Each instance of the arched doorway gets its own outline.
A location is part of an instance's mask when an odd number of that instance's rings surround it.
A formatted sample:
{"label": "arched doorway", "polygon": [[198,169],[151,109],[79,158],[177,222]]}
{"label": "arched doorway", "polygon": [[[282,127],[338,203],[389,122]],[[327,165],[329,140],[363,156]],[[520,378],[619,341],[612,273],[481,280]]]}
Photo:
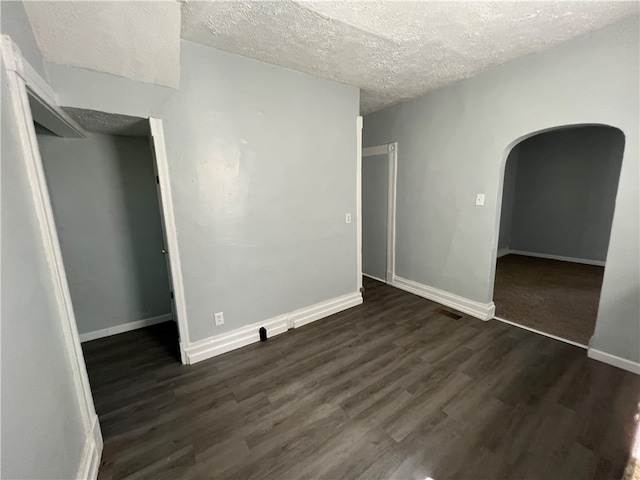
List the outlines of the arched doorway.
{"label": "arched doorway", "polygon": [[617,128],[600,125],[579,125],[556,128],[529,136],[514,146],[509,153],[505,166],[494,290],[494,300],[498,319],[585,347],[594,331],[624,148],[624,134]]}

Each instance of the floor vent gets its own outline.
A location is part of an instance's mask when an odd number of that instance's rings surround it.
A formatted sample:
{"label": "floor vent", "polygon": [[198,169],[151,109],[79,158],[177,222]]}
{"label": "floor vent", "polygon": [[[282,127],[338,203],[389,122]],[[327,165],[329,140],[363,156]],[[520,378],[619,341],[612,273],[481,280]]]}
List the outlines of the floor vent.
{"label": "floor vent", "polygon": [[436,312],[456,320],[462,318],[462,315],[457,314],[451,311],[447,310],[443,308],[440,308],[436,309]]}

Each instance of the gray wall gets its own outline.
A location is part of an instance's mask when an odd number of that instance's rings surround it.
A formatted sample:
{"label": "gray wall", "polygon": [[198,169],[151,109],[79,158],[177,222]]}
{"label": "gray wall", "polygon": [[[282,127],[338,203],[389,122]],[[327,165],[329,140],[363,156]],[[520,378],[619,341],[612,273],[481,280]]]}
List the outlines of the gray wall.
{"label": "gray wall", "polygon": [[388,184],[389,172],[389,165],[388,154],[365,157],[362,160],[362,255],[363,273],[377,278],[386,281],[387,259]]}
{"label": "gray wall", "polygon": [[[502,177],[506,156],[513,146],[532,133],[558,126],[588,123],[609,125],[622,129],[626,142],[596,329],[592,346],[596,349],[634,361],[640,361],[640,257],[639,138],[640,126],[639,95],[638,16],[575,39],[549,50],[522,58],[488,70],[481,74],[400,105],[365,116],[363,141],[365,147],[398,141],[398,193],[396,270],[400,276],[481,302],[492,301],[502,190]],[[474,206],[475,193],[486,193],[485,207]]]}
{"label": "gray wall", "polygon": [[[64,105],[139,116],[157,116],[164,120],[178,241],[183,268],[189,333],[192,342],[357,290],[356,257],[356,222],[345,224],[345,212],[355,214],[356,122],[359,106],[358,89],[182,41],[180,91],[146,85],[82,69],[51,65],[50,72],[53,84]],[[223,310],[226,324],[215,328],[212,314]]]}
{"label": "gray wall", "polygon": [[2,34],[9,35],[19,47],[22,54],[29,63],[43,78],[47,79],[47,76],[42,57],[25,10],[24,5],[22,1],[0,1],[0,30]]}
{"label": "gray wall", "polygon": [[519,145],[516,145],[509,154],[505,167],[504,178],[504,183],[502,197],[502,203],[499,234],[498,248],[498,252],[509,249],[511,243],[512,223],[516,192],[516,179],[518,170],[519,158]]}
{"label": "gray wall", "polygon": [[39,134],[38,139],[58,232],[79,332],[86,333],[157,316],[171,312],[169,284],[165,260],[161,252],[163,242],[152,157],[148,138],[90,134],[87,139],[66,139],[51,135]]}
{"label": "gray wall", "polygon": [[11,121],[15,115],[3,72],[1,84],[2,113],[1,188],[1,241],[2,245],[1,328],[1,437],[2,459],[0,477],[5,478],[75,478],[80,464],[85,440],[80,409],[73,382],[74,374],[66,349],[51,271],[47,262],[34,202],[30,188],[18,131]]}
{"label": "gray wall", "polygon": [[[509,248],[515,250],[563,256],[586,260],[605,261],[614,211],[617,188],[624,147],[624,135],[617,129],[605,127],[580,127],[547,132],[527,139],[518,146],[518,164],[516,186],[508,185],[506,172],[504,191],[514,189],[515,195]],[[509,171],[512,160],[510,155],[505,172]]]}

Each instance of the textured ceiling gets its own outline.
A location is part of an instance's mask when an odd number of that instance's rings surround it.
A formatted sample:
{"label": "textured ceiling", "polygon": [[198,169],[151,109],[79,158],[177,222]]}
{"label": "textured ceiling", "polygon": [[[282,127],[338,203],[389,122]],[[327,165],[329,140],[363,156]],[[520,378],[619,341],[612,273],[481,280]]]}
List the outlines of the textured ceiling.
{"label": "textured ceiling", "polygon": [[524,2],[435,2],[369,1],[305,2],[281,1],[274,2],[232,1],[199,2],[184,0],[182,11],[182,37],[208,46],[356,86],[361,87],[361,111],[367,113],[398,103],[475,74],[492,65],[550,47],[585,32],[599,28],[638,12],[638,2],[578,2],[566,1]]}
{"label": "textured ceiling", "polygon": [[180,37],[212,47],[341,82],[361,88],[361,112],[366,113],[398,103],[478,73],[490,66],[552,46],[585,32],[605,26],[639,11],[639,2],[561,1],[486,2],[436,1],[246,1],[92,1],[25,1],[25,7],[39,47],[46,61],[80,67],[165,86],[178,87],[180,74]]}
{"label": "textured ceiling", "polygon": [[132,136],[150,136],[150,129],[148,119],[118,114],[114,114],[85,109],[66,107],[62,107],[81,127],[90,132],[115,135]]}
{"label": "textured ceiling", "polygon": [[173,1],[136,2],[96,1],[25,1],[25,7],[39,48],[45,60],[56,63],[80,67],[121,76],[140,81],[178,88],[180,76],[180,4]]}

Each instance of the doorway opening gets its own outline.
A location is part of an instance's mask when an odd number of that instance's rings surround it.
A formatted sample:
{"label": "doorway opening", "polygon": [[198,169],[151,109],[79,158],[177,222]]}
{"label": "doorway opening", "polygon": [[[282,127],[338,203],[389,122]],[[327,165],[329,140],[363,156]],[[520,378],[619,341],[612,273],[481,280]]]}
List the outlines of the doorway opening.
{"label": "doorway opening", "polygon": [[363,276],[368,278],[367,283],[373,286],[372,280],[385,283],[392,283],[395,271],[395,231],[397,159],[397,143],[391,143],[362,149],[361,177],[362,239],[362,270]]}
{"label": "doorway opening", "polygon": [[177,324],[178,318],[172,266],[169,260],[168,232],[158,169],[158,150],[163,150],[162,138],[153,135],[155,120],[66,107],[65,112],[88,133],[82,138],[65,138],[55,134],[38,123],[38,116],[34,116],[36,136],[71,296],[80,342],[86,342],[166,322],[174,322],[148,331],[173,336],[175,341],[162,340],[177,358],[181,358],[181,329]]}
{"label": "doorway opening", "polygon": [[531,136],[514,146],[508,155],[505,167],[494,290],[496,318],[585,348],[594,332],[614,210],[625,140],[624,134],[617,128],[598,125],[581,125],[554,129]]}

